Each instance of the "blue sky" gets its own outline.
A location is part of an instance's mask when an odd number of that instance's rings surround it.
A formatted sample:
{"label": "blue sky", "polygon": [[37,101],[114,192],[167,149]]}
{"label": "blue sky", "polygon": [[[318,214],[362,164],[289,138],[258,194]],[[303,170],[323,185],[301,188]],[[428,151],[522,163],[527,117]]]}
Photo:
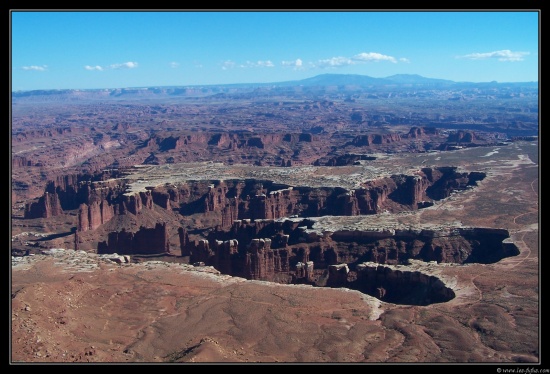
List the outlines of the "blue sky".
{"label": "blue sky", "polygon": [[43,11],[11,10],[11,90],[62,89],[80,89],[280,82],[307,78],[326,73],[355,74],[382,77],[398,74],[418,74],[426,77],[473,82],[525,82],[539,80],[539,11],[529,11],[349,11],[305,11],[224,11],[218,12],[202,11]]}

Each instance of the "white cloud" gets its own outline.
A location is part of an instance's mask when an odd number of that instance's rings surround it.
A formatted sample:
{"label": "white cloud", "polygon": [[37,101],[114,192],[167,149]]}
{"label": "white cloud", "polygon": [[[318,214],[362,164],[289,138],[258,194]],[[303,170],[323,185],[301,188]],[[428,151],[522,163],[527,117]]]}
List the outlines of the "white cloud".
{"label": "white cloud", "polygon": [[91,71],[102,71],[110,69],[130,69],[135,68],[139,65],[138,64],[137,62],[125,62],[127,63],[116,64],[112,64],[106,67],[101,66],[97,65],[94,66],[90,65],[86,65],[85,64],[84,69]]}
{"label": "white cloud", "polygon": [[31,70],[38,71],[45,71],[47,69],[47,65],[38,66],[34,65],[30,66],[24,66],[23,65],[22,70],[27,70],[27,71]]}
{"label": "white cloud", "polygon": [[242,68],[246,68],[267,67],[273,67],[275,66],[272,61],[268,60],[263,61],[259,60],[256,62],[247,61],[243,64],[237,64],[231,60],[227,60],[222,63],[222,69],[225,70],[237,67]]}
{"label": "white cloud", "polygon": [[321,68],[330,67],[337,67],[349,65],[353,65],[354,61],[349,58],[345,57],[332,57],[332,58],[320,60],[317,61],[316,66]]}
{"label": "white cloud", "polygon": [[289,66],[294,68],[294,70],[297,70],[302,68],[303,66],[303,62],[300,58],[297,59],[293,61],[283,61],[281,62],[282,66]]}
{"label": "white cloud", "polygon": [[514,52],[510,50],[500,50],[498,51],[489,52],[481,53],[473,53],[461,56],[457,56],[457,58],[464,58],[476,60],[496,58],[499,61],[523,61],[523,56],[529,54],[529,52]]}
{"label": "white cloud", "polygon": [[399,58],[399,61],[406,63],[410,63],[410,60],[407,58]]}
{"label": "white cloud", "polygon": [[257,62],[257,66],[262,67],[274,67],[275,65],[269,60],[265,60],[267,61],[259,61]]}
{"label": "white cloud", "polygon": [[98,65],[94,66],[87,65],[83,67],[87,70],[94,70],[103,71],[104,69],[104,68]]}
{"label": "white cloud", "polygon": [[[397,59],[395,57],[381,54],[374,52],[364,52],[356,55],[352,57],[344,57],[340,56],[327,59],[318,60],[318,61],[314,63],[310,63],[311,67],[326,68],[333,68],[352,65],[360,64],[370,62],[388,61],[393,63],[397,63]],[[402,59],[399,60],[403,62],[409,62]]]}
{"label": "white cloud", "polygon": [[177,62],[170,62],[169,64],[171,68],[177,68],[181,65]]}
{"label": "white cloud", "polygon": [[246,61],[246,63],[238,66],[244,68],[253,67],[251,68],[258,67],[274,67],[274,64],[269,60],[264,61],[258,60],[260,61],[254,62]]}
{"label": "white cloud", "polygon": [[137,68],[138,64],[137,62],[127,62],[119,64],[114,64],[110,65],[110,68],[113,69],[128,69]]}
{"label": "white cloud", "polygon": [[222,70],[225,70],[233,68],[236,66],[235,62],[234,62],[230,60],[227,60],[222,63]]}
{"label": "white cloud", "polygon": [[396,59],[394,57],[374,52],[371,52],[367,53],[363,52],[356,55],[351,58],[355,61],[359,61],[363,62],[363,61],[367,62],[372,61],[389,61],[393,63],[397,63]]}

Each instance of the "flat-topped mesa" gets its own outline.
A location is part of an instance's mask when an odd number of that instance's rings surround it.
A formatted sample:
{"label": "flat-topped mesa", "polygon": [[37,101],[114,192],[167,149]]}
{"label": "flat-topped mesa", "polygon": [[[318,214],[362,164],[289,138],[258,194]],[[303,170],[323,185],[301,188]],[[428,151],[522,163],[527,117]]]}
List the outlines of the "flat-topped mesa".
{"label": "flat-topped mesa", "polygon": [[358,146],[368,146],[382,144],[386,144],[395,142],[399,142],[401,139],[401,135],[397,133],[390,133],[386,134],[378,134],[358,135],[351,141],[351,145]]}
{"label": "flat-topped mesa", "polygon": [[65,210],[78,209],[78,231],[94,230],[115,216],[127,214],[138,215],[142,209],[153,209],[155,204],[159,209],[178,210],[181,215],[187,216],[199,213],[209,213],[209,219],[213,224],[229,229],[235,220],[244,219],[258,220],[267,219],[280,219],[292,216],[306,217],[371,215],[385,211],[396,212],[419,209],[430,205],[436,200],[448,197],[452,191],[461,190],[474,185],[486,175],[478,172],[461,173],[454,167],[424,168],[411,175],[398,174],[364,182],[357,188],[292,186],[263,179],[185,180],[175,183],[156,184],[145,179],[128,180],[107,178],[121,173],[117,171],[105,172],[96,176],[88,175],[83,176],[73,175],[62,177],[48,184],[46,193],[38,202],[27,204],[24,218],[36,218],[49,217],[62,214]]}
{"label": "flat-topped mesa", "polygon": [[409,131],[404,137],[407,138],[421,138],[425,136],[426,135],[439,135],[439,132],[437,128],[433,127],[421,127],[413,126]]}
{"label": "flat-topped mesa", "polygon": [[[484,173],[460,173],[454,167],[433,169],[427,168],[418,171],[416,175],[397,175],[364,182],[360,188],[352,189],[337,187],[311,187],[280,185],[268,180],[251,179],[241,180],[207,181],[188,181],[176,191],[173,189],[153,191],[153,201],[159,200],[158,196],[162,196],[162,205],[171,206],[180,203],[180,213],[187,215],[203,212],[214,212],[218,214],[220,227],[229,228],[236,219],[277,219],[295,215],[313,217],[327,215],[342,215],[346,216],[376,214],[385,210],[398,211],[419,209],[430,205],[431,201],[448,197],[452,191],[461,190],[484,178]],[[196,197],[190,196],[192,188]],[[167,203],[168,197],[175,202]]]}
{"label": "flat-topped mesa", "polygon": [[97,254],[107,254],[111,253],[126,254],[155,254],[170,253],[168,232],[166,223],[157,223],[154,228],[147,228],[142,226],[138,231],[134,233],[123,230],[119,232],[114,232],[108,233],[108,242],[98,242]]}
{"label": "flat-topped mesa", "polygon": [[447,140],[447,142],[468,143],[474,142],[476,140],[476,136],[474,132],[470,131],[460,130],[457,131],[449,134]]}
{"label": "flat-topped mesa", "polygon": [[213,150],[218,148],[224,150],[234,150],[250,148],[257,148],[262,149],[268,146],[280,146],[302,142],[306,142],[310,143],[314,141],[314,136],[308,133],[286,134],[275,133],[257,134],[242,132],[229,132],[225,133],[209,132],[201,132],[200,134],[194,133],[182,133],[178,135],[172,135],[165,137],[159,135],[155,135],[144,141],[140,148],[144,148],[153,151],[164,152],[185,150],[190,146]]}

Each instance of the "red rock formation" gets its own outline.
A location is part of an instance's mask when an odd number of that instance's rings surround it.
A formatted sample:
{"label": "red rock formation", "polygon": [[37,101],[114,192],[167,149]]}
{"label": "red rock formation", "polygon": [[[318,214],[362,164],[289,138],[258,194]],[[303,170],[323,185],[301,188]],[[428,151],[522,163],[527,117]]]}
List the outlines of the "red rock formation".
{"label": "red rock formation", "polygon": [[439,131],[434,127],[421,127],[413,126],[407,134],[406,137],[411,138],[421,138],[425,136],[426,135],[438,135]]}
{"label": "red rock formation", "polygon": [[286,248],[282,248],[275,250],[271,249],[271,239],[252,239],[247,246],[242,245],[244,256],[239,254],[239,243],[237,239],[221,240],[214,240],[210,242],[206,240],[201,240],[190,243],[183,228],[178,229],[180,236],[180,243],[182,250],[182,256],[187,251],[190,255],[190,263],[202,262],[213,266],[222,273],[245,277],[248,279],[265,280],[283,280],[284,284],[288,282],[290,271],[289,260],[291,256],[290,251]]}
{"label": "red rock formation", "polygon": [[88,209],[88,216],[89,228],[90,230],[94,230],[102,224],[101,210],[100,203],[96,201],[89,204]]}
{"label": "red rock formation", "polygon": [[271,281],[274,277],[275,272],[273,250],[270,248],[271,244],[271,239],[253,239],[250,243],[246,253],[245,268],[245,275],[247,279]]}
{"label": "red rock formation", "polygon": [[379,179],[381,180],[370,181],[364,184],[364,187],[355,191],[355,196],[358,201],[359,212],[362,214],[375,214],[381,212],[390,193],[394,191],[396,188],[395,182],[390,178]]}
{"label": "red rock formation", "polygon": [[225,274],[231,274],[240,273],[239,269],[240,267],[238,256],[238,241],[233,239],[234,240],[220,241],[214,241],[214,245],[213,248],[215,252],[214,259],[214,267],[221,272]]}
{"label": "red rock formation", "polygon": [[30,166],[34,166],[35,164],[33,161],[23,156],[14,155],[12,158],[12,168],[21,168]]}
{"label": "red rock formation", "polygon": [[190,256],[191,252],[191,248],[188,234],[186,229],[179,227],[178,230],[179,241],[180,243],[181,256]]}
{"label": "red rock formation", "polygon": [[407,205],[414,209],[418,207],[418,202],[425,200],[427,188],[431,186],[430,180],[423,174],[412,176],[398,175],[392,176],[396,187],[388,196],[392,200],[401,204]]}
{"label": "red rock formation", "polygon": [[468,143],[474,142],[476,139],[475,133],[471,131],[458,130],[457,132],[449,134],[447,141],[447,142]]}
{"label": "red rock formation", "polygon": [[172,206],[170,202],[171,198],[170,192],[153,190],[152,192],[151,190],[151,194],[153,201],[153,203],[165,209],[170,210]]}
{"label": "red rock formation", "polygon": [[78,216],[78,220],[77,231],[83,231],[94,230],[105,223],[109,221],[115,214],[114,207],[104,200],[100,202],[97,201],[93,202],[88,206],[87,204],[81,204],[79,209]]}
{"label": "red rock formation", "polygon": [[190,263],[200,262],[204,262],[206,264],[211,264],[214,256],[214,252],[209,248],[209,244],[207,240],[202,239],[190,244],[191,249],[190,252]]}
{"label": "red rock formation", "polygon": [[305,263],[299,261],[296,265],[295,276],[295,280],[298,284],[303,282],[308,283],[313,281],[314,269],[314,263],[311,261],[309,261]]}
{"label": "red rock formation", "polygon": [[115,208],[106,201],[108,200],[102,200],[100,204],[101,220],[101,224],[103,224],[107,222],[113,218],[115,214],[114,209]]}
{"label": "red rock formation", "polygon": [[24,218],[28,219],[39,218],[47,218],[60,215],[64,212],[62,208],[57,194],[45,192],[43,196],[39,198],[37,202],[25,204]]}
{"label": "red rock formation", "polygon": [[88,231],[90,227],[89,218],[89,212],[88,205],[83,203],[80,206],[78,214],[78,218],[77,231],[80,232],[84,231]]}
{"label": "red rock formation", "polygon": [[297,191],[294,191],[292,187],[289,188],[271,192],[267,195],[259,196],[259,204],[265,204],[262,210],[264,214],[262,218],[260,215],[260,219],[276,219],[292,215],[296,213],[296,205],[299,200]]}
{"label": "red rock formation", "polygon": [[142,207],[142,200],[139,194],[124,194],[121,198],[121,202],[119,205],[119,214],[123,214],[130,213],[136,215],[141,211]]}
{"label": "red rock formation", "polygon": [[400,134],[394,133],[388,134],[380,134],[358,135],[352,140],[351,144],[355,146],[367,146],[379,144],[386,144],[400,141],[401,139]]}
{"label": "red rock formation", "polygon": [[217,186],[212,185],[208,187],[208,192],[204,199],[204,212],[218,211],[225,207],[226,201],[226,195],[228,191],[227,185],[223,181]]}
{"label": "red rock formation", "polygon": [[148,209],[152,209],[153,207],[153,199],[151,194],[151,190],[148,190],[144,192],[138,192],[142,202],[141,206]]}
{"label": "red rock formation", "polygon": [[245,246],[262,233],[263,237],[268,237],[272,240],[271,244],[271,248],[286,248],[290,236],[283,233],[293,232],[302,222],[294,222],[290,221],[278,222],[271,220],[260,220],[252,222],[248,219],[234,221],[232,226],[227,232],[221,227],[216,230],[212,231],[208,237],[209,241],[218,240],[223,240],[236,239],[241,247],[242,251],[247,250]]}
{"label": "red rock formation", "polygon": [[328,268],[328,276],[326,286],[331,287],[346,287],[348,280],[349,269],[347,264],[338,264],[336,265],[330,265]]}
{"label": "red rock formation", "polygon": [[355,190],[352,190],[342,195],[341,194],[342,205],[343,215],[349,216],[358,215],[361,213],[359,206],[359,203],[355,193]]}
{"label": "red rock formation", "polygon": [[142,226],[136,233],[127,232],[123,230],[119,232],[111,232],[108,236],[108,242],[102,242],[98,243],[98,254],[112,253],[123,254],[149,254],[170,253],[169,244],[168,231],[165,223],[157,223],[154,228],[146,228]]}
{"label": "red rock formation", "polygon": [[220,223],[222,227],[230,227],[233,221],[237,219],[239,214],[238,199],[236,196],[240,195],[240,191],[244,188],[244,183],[238,183],[233,187],[236,188],[235,197],[228,197],[228,195],[230,188],[225,182],[221,181],[216,185],[213,184],[208,187],[208,191],[204,198],[204,212],[217,212],[221,213],[221,221]]}

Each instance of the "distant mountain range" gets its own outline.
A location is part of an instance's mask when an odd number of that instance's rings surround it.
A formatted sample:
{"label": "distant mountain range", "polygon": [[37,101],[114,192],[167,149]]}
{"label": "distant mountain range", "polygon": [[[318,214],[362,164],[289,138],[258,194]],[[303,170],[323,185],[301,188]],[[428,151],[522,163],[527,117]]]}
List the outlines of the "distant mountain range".
{"label": "distant mountain range", "polygon": [[365,75],[349,74],[322,74],[313,77],[300,80],[268,83],[249,83],[233,84],[181,86],[173,86],[107,89],[63,89],[20,91],[12,92],[12,99],[51,96],[55,96],[60,99],[84,99],[115,98],[123,96],[157,96],[161,95],[180,96],[203,96],[215,93],[229,92],[235,89],[250,89],[266,87],[273,88],[298,87],[331,87],[335,86],[352,89],[357,88],[408,88],[406,87],[437,89],[460,89],[470,87],[486,88],[491,87],[497,88],[508,87],[521,87],[538,88],[538,82],[515,82],[511,83],[487,82],[478,83],[470,82],[457,82],[449,80],[429,78],[414,74],[399,74],[381,78],[376,78]]}
{"label": "distant mountain range", "polygon": [[364,75],[350,74],[324,74],[301,80],[277,83],[272,83],[275,85],[286,85],[291,86],[295,85],[310,86],[342,86],[346,85],[363,87],[368,86],[405,85],[452,85],[457,83],[453,81],[448,80],[429,78],[414,74],[400,74],[394,75],[384,78],[376,78]]}

